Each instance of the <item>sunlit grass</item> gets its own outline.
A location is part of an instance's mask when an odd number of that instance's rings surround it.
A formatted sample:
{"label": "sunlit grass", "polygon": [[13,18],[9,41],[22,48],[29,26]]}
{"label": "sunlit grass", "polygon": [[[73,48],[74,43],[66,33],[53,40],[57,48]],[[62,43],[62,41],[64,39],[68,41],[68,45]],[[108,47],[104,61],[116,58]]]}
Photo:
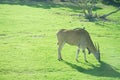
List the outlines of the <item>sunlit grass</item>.
{"label": "sunlit grass", "polygon": [[[104,21],[88,22],[82,21],[83,17],[81,20],[78,16],[71,16],[71,14],[79,14],[76,12],[74,12],[74,10],[68,7],[63,7],[61,6],[57,7],[53,7],[47,8],[48,7],[47,5],[45,9],[45,4],[40,7],[37,8],[32,6],[22,5],[18,5],[0,4],[0,80],[82,80],[80,79],[87,80],[119,80],[120,78],[120,61],[119,63],[120,56],[119,51],[120,53],[120,41],[120,21],[118,17],[119,17],[120,12],[114,14],[107,18],[111,19],[111,21],[107,21],[103,22]],[[75,59],[76,48],[75,46],[65,45],[62,52],[63,57],[64,61],[58,61],[57,58],[57,44],[56,33],[59,29],[63,28],[72,29],[77,27],[85,27],[85,28],[90,34],[94,42],[98,42],[100,44],[101,56],[102,64],[98,63],[92,54],[90,55],[87,54],[88,63],[84,62],[84,60],[82,52],[81,52],[79,56],[79,61],[81,62],[76,62]],[[102,10],[106,10],[107,8],[106,8]]]}

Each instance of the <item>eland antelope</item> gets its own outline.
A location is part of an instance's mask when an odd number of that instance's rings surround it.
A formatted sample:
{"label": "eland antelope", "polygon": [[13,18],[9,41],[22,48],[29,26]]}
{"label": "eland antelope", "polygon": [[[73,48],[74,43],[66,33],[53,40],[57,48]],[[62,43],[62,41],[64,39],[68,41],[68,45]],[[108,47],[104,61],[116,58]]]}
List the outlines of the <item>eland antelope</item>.
{"label": "eland antelope", "polygon": [[57,34],[58,44],[57,42],[58,46],[58,60],[62,60],[61,51],[65,43],[67,43],[71,45],[74,45],[78,47],[76,54],[76,61],[78,61],[78,55],[81,48],[82,50],[82,51],[84,54],[84,60],[87,61],[86,56],[85,48],[86,50],[87,48],[89,53],[93,53],[93,54],[98,61],[100,62],[100,54],[99,45],[96,46],[96,44],[94,45],[88,32],[83,28],[84,29],[80,28],[78,29],[74,29],[70,30],[64,29],[59,30]]}

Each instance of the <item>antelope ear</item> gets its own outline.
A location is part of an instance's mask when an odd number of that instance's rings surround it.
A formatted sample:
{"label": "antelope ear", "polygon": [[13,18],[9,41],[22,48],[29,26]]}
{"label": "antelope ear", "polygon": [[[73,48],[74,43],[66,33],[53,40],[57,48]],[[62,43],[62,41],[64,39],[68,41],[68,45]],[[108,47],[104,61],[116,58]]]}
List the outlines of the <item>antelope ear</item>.
{"label": "antelope ear", "polygon": [[94,43],[96,50],[97,48],[96,43]]}

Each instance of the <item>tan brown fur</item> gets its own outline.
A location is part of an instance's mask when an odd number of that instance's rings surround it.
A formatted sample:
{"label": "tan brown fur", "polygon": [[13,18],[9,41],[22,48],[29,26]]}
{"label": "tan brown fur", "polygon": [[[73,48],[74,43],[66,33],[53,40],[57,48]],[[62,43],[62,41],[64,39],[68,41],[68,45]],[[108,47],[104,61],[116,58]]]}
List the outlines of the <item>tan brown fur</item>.
{"label": "tan brown fur", "polygon": [[97,60],[100,61],[100,57],[99,50],[97,50],[97,49],[94,45],[89,34],[85,29],[77,28],[75,29],[68,30],[66,29],[62,29],[58,31],[57,35],[58,43],[57,43],[59,47],[58,48],[58,60],[62,60],[61,51],[64,44],[67,43],[71,45],[77,46],[78,48],[76,55],[76,60],[78,60],[78,56],[80,49],[82,49],[84,54],[85,61],[88,61],[86,60],[86,56],[85,49],[87,48],[89,52],[90,54],[90,52],[93,53]]}

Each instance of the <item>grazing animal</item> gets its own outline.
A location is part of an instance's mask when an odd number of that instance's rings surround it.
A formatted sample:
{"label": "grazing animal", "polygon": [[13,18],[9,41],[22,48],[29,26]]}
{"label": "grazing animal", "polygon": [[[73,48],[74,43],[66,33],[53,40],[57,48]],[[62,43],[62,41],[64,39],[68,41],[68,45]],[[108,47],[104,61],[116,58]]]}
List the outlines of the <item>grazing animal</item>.
{"label": "grazing animal", "polygon": [[76,54],[76,61],[78,61],[78,55],[81,48],[84,54],[84,60],[87,61],[86,56],[85,48],[86,50],[87,48],[89,53],[93,53],[93,54],[98,61],[100,62],[100,55],[99,44],[97,47],[96,44],[94,45],[88,32],[83,28],[84,29],[80,28],[79,29],[77,28],[75,29],[70,30],[64,29],[62,29],[58,31],[57,35],[58,43],[57,42],[58,46],[58,60],[62,60],[61,51],[65,43],[67,43],[71,45],[74,45],[78,47]]}

